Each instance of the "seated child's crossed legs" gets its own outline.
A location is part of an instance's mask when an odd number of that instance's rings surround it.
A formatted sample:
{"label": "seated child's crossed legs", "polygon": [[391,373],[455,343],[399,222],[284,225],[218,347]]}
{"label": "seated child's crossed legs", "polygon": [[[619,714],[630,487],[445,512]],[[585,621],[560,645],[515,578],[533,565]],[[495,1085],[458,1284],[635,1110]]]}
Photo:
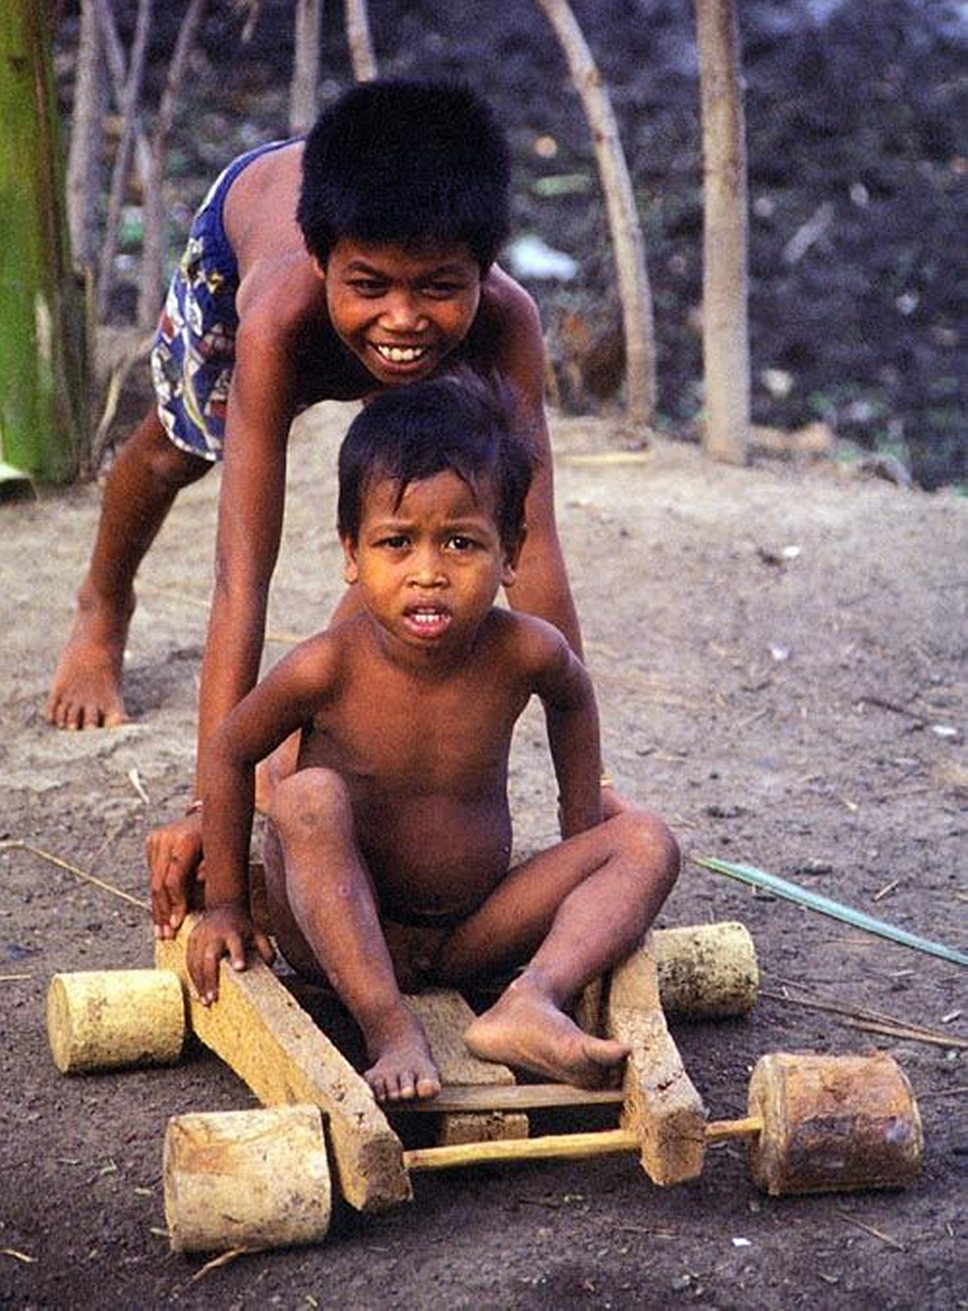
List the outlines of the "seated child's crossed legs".
{"label": "seated child's crossed legs", "polygon": [[660,818],[641,810],[628,810],[525,861],[508,874],[483,904],[454,929],[416,929],[381,923],[376,892],[357,845],[348,790],[334,771],[312,768],[290,776],[273,790],[266,850],[266,871],[272,924],[280,949],[295,969],[308,976],[325,974],[361,1028],[372,1064],[365,1076],[379,1098],[430,1096],[440,1088],[439,1077],[422,1028],[407,1009],[399,988],[417,981],[458,986],[473,984],[520,966],[520,972],[492,1007],[474,1021],[464,1037],[476,1055],[588,1087],[600,1084],[616,1072],[627,1051],[623,1044],[583,1033],[566,1012],[583,986],[629,954],[652,922],[678,876],[679,852],[673,838]]}

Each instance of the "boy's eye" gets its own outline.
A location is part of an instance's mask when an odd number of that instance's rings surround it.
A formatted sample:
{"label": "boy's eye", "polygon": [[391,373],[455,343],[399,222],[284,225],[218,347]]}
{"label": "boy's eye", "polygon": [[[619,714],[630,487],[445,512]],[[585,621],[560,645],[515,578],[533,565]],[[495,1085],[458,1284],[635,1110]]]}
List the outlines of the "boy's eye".
{"label": "boy's eye", "polygon": [[463,285],[457,282],[449,281],[433,281],[422,286],[421,293],[428,298],[437,299],[448,299],[459,294],[463,289]]}
{"label": "boy's eye", "polygon": [[474,539],[464,534],[456,533],[448,538],[447,545],[449,549],[459,553],[466,552],[473,550],[477,544]]}
{"label": "boy's eye", "polygon": [[365,296],[376,297],[385,294],[387,285],[384,281],[375,279],[359,277],[350,280],[349,285],[357,293]]}
{"label": "boy's eye", "polygon": [[390,550],[401,550],[406,548],[411,543],[409,538],[405,533],[387,535],[376,544]]}

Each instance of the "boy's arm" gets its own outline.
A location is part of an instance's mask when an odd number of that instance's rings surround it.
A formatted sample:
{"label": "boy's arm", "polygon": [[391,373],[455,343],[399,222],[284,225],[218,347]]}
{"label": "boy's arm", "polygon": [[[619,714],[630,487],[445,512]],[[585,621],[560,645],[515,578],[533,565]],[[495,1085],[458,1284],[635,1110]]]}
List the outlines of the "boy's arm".
{"label": "boy's arm", "polygon": [[209,1003],[217,998],[219,962],[226,955],[235,969],[244,969],[247,946],[253,943],[268,961],[272,954],[267,939],[253,928],[249,906],[249,851],[254,805],[255,765],[312,716],[326,693],[320,682],[320,669],[326,667],[326,638],[306,642],[278,665],[238,705],[211,736],[207,748],[205,770],[201,777],[203,806],[203,838],[205,853],[205,913],[188,942],[188,967],[202,1002]]}
{"label": "boy's arm", "polygon": [[559,790],[559,814],[562,836],[566,838],[602,823],[603,813],[600,780],[600,734],[597,707],[591,678],[583,665],[557,632],[549,640],[546,628],[539,667],[533,688],[544,704],[549,744]]}
{"label": "boy's arm", "polygon": [[[288,432],[294,410],[292,371],[284,338],[251,320],[240,327],[237,342],[237,359],[229,397],[215,555],[215,580],[200,684],[195,796],[204,773],[208,744],[215,729],[256,682],[262,653],[268,593],[281,539]],[[196,814],[154,832],[148,840],[153,916],[159,930],[168,935],[175,932],[186,914],[190,884],[201,855],[201,828]]]}
{"label": "boy's arm", "polygon": [[534,442],[540,463],[526,503],[527,536],[517,570],[516,583],[507,598],[514,608],[546,619],[562,632],[577,655],[582,656],[581,633],[556,526],[552,450],[544,402],[545,380],[545,349],[537,306],[525,290],[496,265],[488,274],[489,324],[496,340],[495,367],[513,386],[520,406],[520,416]]}
{"label": "boy's arm", "polygon": [[293,367],[286,337],[259,319],[241,324],[237,341],[237,359],[228,401],[227,432],[216,537],[214,589],[200,687],[196,778],[204,779],[207,744],[214,731],[257,681],[262,654],[269,587],[278,556],[283,522],[288,434],[295,411]]}
{"label": "boy's arm", "polygon": [[[512,607],[547,619],[563,633],[580,660],[584,658],[580,627],[557,531],[554,500],[553,456],[545,406],[546,360],[540,318],[534,301],[506,272],[494,265],[489,275],[495,318],[491,323],[498,344],[496,366],[511,382],[520,398],[522,417],[529,427],[541,464],[532,485],[526,507],[527,534],[513,589],[507,595]],[[606,816],[628,809],[630,804],[616,792],[601,765],[598,774]]]}

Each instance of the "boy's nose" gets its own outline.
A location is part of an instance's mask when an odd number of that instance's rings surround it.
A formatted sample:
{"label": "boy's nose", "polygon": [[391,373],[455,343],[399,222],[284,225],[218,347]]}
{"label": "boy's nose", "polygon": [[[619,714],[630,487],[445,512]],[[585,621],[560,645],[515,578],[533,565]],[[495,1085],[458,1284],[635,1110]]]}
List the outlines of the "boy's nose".
{"label": "boy's nose", "polygon": [[425,318],[420,309],[416,297],[405,291],[390,293],[386,299],[381,316],[386,327],[396,332],[407,331],[415,331],[425,326]]}
{"label": "boy's nose", "polygon": [[417,553],[412,561],[409,577],[411,585],[423,588],[437,588],[446,585],[446,578],[438,555],[436,551],[428,549]]}

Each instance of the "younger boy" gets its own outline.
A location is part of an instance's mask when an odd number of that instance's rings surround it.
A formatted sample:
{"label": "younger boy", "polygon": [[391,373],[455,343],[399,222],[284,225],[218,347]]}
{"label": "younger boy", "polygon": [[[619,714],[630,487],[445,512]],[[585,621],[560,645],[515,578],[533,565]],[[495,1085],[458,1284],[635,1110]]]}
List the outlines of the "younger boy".
{"label": "younger boy", "polygon": [[[599,1084],[628,1052],[619,1042],[586,1035],[565,1011],[581,988],[630,952],[654,918],[678,875],[678,849],[665,824],[653,814],[630,810],[603,821],[599,781],[599,729],[591,679],[561,633],[541,619],[493,607],[498,588],[514,586],[534,457],[491,390],[441,378],[377,397],[352,423],[341,450],[338,526],[345,554],[345,577],[360,597],[357,612],[295,648],[229,715],[210,741],[204,777],[205,913],[187,945],[191,978],[204,1003],[216,999],[220,958],[243,970],[249,945],[271,960],[271,947],[249,919],[247,875],[256,764],[297,728],[302,731],[296,770],[277,785],[270,801],[266,867],[271,923],[283,955],[302,974],[326,976],[360,1027],[371,1064],[365,1077],[381,1100],[433,1096],[441,1084],[425,1034],[401,995],[401,987],[425,983],[463,985],[524,966],[494,1005],[471,1024],[465,1041],[480,1056],[581,1085]],[[533,694],[542,699],[559,791],[563,842],[511,869],[507,772],[513,726]]]}
{"label": "younger boy", "polygon": [[[528,499],[529,538],[520,565],[515,604],[556,624],[580,654],[579,630],[555,526],[550,447],[543,411],[544,345],[535,303],[494,261],[509,229],[510,156],[504,136],[485,105],[467,88],[453,84],[374,82],[354,87],[324,112],[307,138],[262,146],[232,163],[215,184],[199,211],[162,315],[151,363],[159,403],[123,446],[107,480],[95,544],[47,706],[48,719],[61,728],[81,729],[123,722],[121,671],[138,567],[180,490],[223,460],[214,590],[200,687],[196,778],[202,775],[209,736],[259,676],[269,586],[280,544],[289,426],[297,411],[319,400],[363,398],[435,375],[458,357],[477,372],[498,371],[513,387],[521,419],[533,428],[542,462]],[[184,915],[188,883],[201,851],[198,813],[151,834],[148,844],[156,920],[174,932]]]}

